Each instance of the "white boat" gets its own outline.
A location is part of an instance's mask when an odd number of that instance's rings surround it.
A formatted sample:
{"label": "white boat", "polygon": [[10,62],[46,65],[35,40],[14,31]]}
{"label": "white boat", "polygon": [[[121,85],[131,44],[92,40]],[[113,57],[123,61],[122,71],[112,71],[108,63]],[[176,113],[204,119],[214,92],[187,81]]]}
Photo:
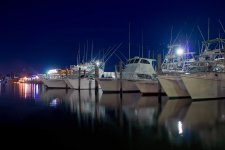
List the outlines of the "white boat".
{"label": "white boat", "polygon": [[171,45],[170,47],[169,45],[169,50],[162,64],[162,75],[158,75],[158,79],[162,87],[166,94],[169,98],[185,98],[190,97],[184,85],[182,79],[181,81],[180,74],[186,73],[189,68],[191,63],[192,64],[195,61],[193,55],[195,53],[191,52],[185,52],[181,45]]}
{"label": "white boat", "polygon": [[40,80],[44,83],[43,84],[47,86],[47,88],[69,88],[65,81],[63,80],[65,79],[49,79],[45,78],[47,79],[42,79]]}
{"label": "white boat", "polygon": [[[93,89],[95,89],[95,80],[92,78],[81,78],[80,81],[80,90]],[[79,89],[79,79],[77,78],[71,79],[73,78],[68,78],[64,79],[64,80],[70,88],[75,89]]]}
{"label": "white boat", "polygon": [[166,94],[169,98],[185,98],[190,97],[190,96],[185,87],[182,80],[181,79],[179,75],[158,75],[159,82],[160,82]]}
{"label": "white boat", "polygon": [[[99,77],[103,76],[105,63],[100,61],[96,61],[98,62],[93,62],[87,63],[83,65],[76,66],[73,68],[72,69],[74,72],[72,76],[69,76],[66,78],[64,80],[70,88],[75,89],[86,90],[91,89],[95,89],[95,72],[96,68],[94,67],[97,67],[99,73]],[[79,86],[79,82],[78,73],[80,67],[81,69],[81,70],[80,87]],[[99,86],[98,84],[98,88],[102,88]]]}
{"label": "white boat", "polygon": [[[205,71],[205,72],[186,75],[182,75],[182,81],[183,81],[186,88],[192,99],[204,99],[221,98],[225,97],[225,82],[224,61],[224,57],[223,44],[225,44],[225,40],[223,39],[219,38],[215,39],[203,42],[204,47],[205,45],[205,50],[202,54],[200,58],[204,60],[200,60],[200,62],[204,62],[205,66],[204,65]],[[220,47],[213,47],[213,49],[209,46],[213,45],[213,44]]]}
{"label": "white boat", "polygon": [[101,78],[97,79],[104,93],[108,93],[119,92],[122,90],[122,92],[126,93],[127,92],[140,92],[137,86],[136,87],[136,82],[144,80],[147,80],[154,79],[156,74],[152,64],[155,60],[153,59],[142,58],[138,57],[134,57],[128,61],[122,73],[122,80],[118,79],[106,78]]}
{"label": "white boat", "polygon": [[182,75],[181,77],[187,90],[190,95],[192,99],[204,99],[221,98],[225,98],[225,72],[218,73],[214,72],[204,72],[206,73],[202,73],[191,75]]}
{"label": "white boat", "polygon": [[40,78],[40,79],[47,88],[69,88],[68,86],[64,80],[64,79],[66,75],[61,73],[62,71],[62,69],[52,69],[48,71],[47,75]]}
{"label": "white boat", "polygon": [[[159,84],[158,80],[145,80],[141,81],[138,81],[135,83],[138,88],[143,95],[152,94],[158,94],[159,92]],[[162,91],[160,92],[165,93],[163,89],[162,90]]]}

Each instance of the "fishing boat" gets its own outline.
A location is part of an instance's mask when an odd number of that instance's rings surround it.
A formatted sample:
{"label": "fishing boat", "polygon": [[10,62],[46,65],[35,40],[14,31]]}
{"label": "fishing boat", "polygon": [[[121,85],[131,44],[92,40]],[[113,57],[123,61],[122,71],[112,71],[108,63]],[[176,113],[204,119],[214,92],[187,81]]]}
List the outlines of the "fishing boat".
{"label": "fishing boat", "polygon": [[[75,66],[71,67],[72,72],[73,70],[73,75],[69,76],[66,78],[64,80],[70,88],[75,89],[87,90],[88,89],[95,89],[95,80],[96,70],[98,73],[98,77],[101,77],[104,73],[105,64],[103,61],[99,61],[99,60],[97,61],[92,61],[88,63],[83,64],[78,66]],[[79,68],[81,69],[80,78],[79,77]],[[99,84],[98,87],[99,88],[100,88]]]}
{"label": "fishing boat", "polygon": [[224,98],[225,96],[225,73],[224,68],[225,64],[224,57],[224,49],[223,45],[225,44],[225,40],[220,38],[215,38],[217,39],[210,40],[203,42],[204,47],[205,45],[205,50],[202,54],[200,58],[204,60],[199,60],[205,63],[204,72],[200,72],[195,74],[182,75],[181,77],[187,90],[190,95],[192,99],[205,99],[220,98]]}
{"label": "fishing boat", "polygon": [[156,60],[152,59],[137,57],[136,55],[136,57],[129,59],[126,64],[121,76],[122,78],[121,80],[117,78],[116,79],[108,78],[98,78],[97,80],[99,83],[103,91],[103,93],[107,93],[124,92],[124,93],[129,92],[140,92],[138,88],[135,83],[138,81],[153,79],[155,79],[156,73],[154,69],[152,63]]}
{"label": "fishing boat", "polygon": [[158,79],[162,87],[166,94],[169,98],[185,98],[190,97],[184,85],[182,79],[181,81],[180,75],[186,73],[190,67],[193,62],[195,62],[194,55],[194,53],[193,52],[185,51],[185,49],[180,45],[174,45],[176,44],[168,46],[169,49],[167,54],[162,64],[162,75],[158,75]]}
{"label": "fishing boat", "polygon": [[40,78],[40,79],[47,88],[69,88],[68,86],[64,80],[68,74],[68,70],[56,69],[50,69],[47,73],[47,75]]}

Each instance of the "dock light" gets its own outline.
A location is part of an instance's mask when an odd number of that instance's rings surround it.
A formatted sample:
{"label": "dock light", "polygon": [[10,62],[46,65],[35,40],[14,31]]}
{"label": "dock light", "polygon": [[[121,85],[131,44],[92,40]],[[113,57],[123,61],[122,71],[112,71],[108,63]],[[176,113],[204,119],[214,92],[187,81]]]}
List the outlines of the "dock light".
{"label": "dock light", "polygon": [[179,48],[176,50],[176,54],[179,56],[183,55],[184,51],[184,49],[183,48]]}
{"label": "dock light", "polygon": [[96,65],[99,66],[100,64],[100,62],[98,61],[96,61]]}
{"label": "dock light", "polygon": [[48,71],[47,74],[50,74],[57,73],[57,70],[56,69],[52,69]]}

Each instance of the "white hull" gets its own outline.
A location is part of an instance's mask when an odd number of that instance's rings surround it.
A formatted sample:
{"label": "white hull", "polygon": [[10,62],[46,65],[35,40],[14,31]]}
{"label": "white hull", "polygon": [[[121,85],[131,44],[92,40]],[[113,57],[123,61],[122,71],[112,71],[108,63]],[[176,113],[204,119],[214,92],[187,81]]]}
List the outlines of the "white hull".
{"label": "white hull", "polygon": [[158,79],[162,87],[169,98],[175,98],[190,97],[190,96],[180,76],[170,75],[160,75],[159,74]]}
{"label": "white hull", "polygon": [[224,98],[225,96],[225,73],[209,73],[205,72],[207,73],[201,74],[187,75],[189,76],[184,75],[181,77],[186,87],[186,88],[190,95],[192,99],[205,99],[220,98]]}
{"label": "white hull", "polygon": [[[82,90],[95,89],[95,80],[91,79],[83,78],[80,80],[80,89]],[[79,79],[71,79],[67,78],[66,80],[65,78],[65,81],[68,85],[70,88],[75,89],[79,89],[78,85],[79,81]]]}
{"label": "white hull", "polygon": [[[159,93],[159,83],[160,82],[151,80],[148,80],[144,81],[138,81],[137,80],[136,85],[142,94],[154,94]],[[164,93],[164,92],[163,88],[161,92]]]}
{"label": "white hull", "polygon": [[[114,79],[116,80],[112,79],[107,79],[101,78],[103,79],[97,79],[102,89],[102,91],[106,93],[106,92],[110,93],[111,92],[120,92],[120,80]],[[128,80],[123,79],[122,82],[122,91],[125,92],[139,92],[139,90],[136,85],[135,82],[136,81]]]}
{"label": "white hull", "polygon": [[63,79],[42,79],[42,81],[44,84],[45,85],[49,88],[68,88],[67,84],[66,83]]}

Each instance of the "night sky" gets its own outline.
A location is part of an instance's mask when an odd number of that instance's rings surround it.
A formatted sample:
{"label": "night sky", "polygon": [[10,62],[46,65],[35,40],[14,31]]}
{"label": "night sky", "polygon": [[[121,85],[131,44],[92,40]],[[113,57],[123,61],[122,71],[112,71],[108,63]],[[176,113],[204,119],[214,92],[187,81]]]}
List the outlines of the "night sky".
{"label": "night sky", "polygon": [[[218,21],[220,19],[225,28],[225,1],[221,0],[190,0],[186,1],[178,0],[148,0],[144,1],[140,0],[135,1],[121,0],[92,0],[88,1],[84,0],[75,0],[69,1],[63,0],[59,1],[55,0],[50,1],[32,0],[25,1],[21,0],[14,1],[8,0],[0,0],[0,73],[4,74],[12,72],[17,73],[44,73],[49,69],[53,67],[64,68],[72,64],[76,64],[76,58],[79,42],[81,46],[81,50],[88,44],[89,51],[88,58],[90,58],[90,53],[91,41],[93,41],[94,49],[94,55],[102,56],[104,50],[122,43],[121,47],[118,50],[128,57],[128,53],[129,23],[130,25],[131,51],[131,56],[135,56],[140,54],[140,49],[143,40],[144,54],[146,58],[150,54],[165,51],[170,41],[171,33],[171,28],[173,28],[172,40],[180,33],[176,42],[183,42],[188,39],[191,51],[198,51],[198,41],[203,41],[197,29],[198,25],[207,39],[207,34],[208,18],[210,18],[210,38],[218,37],[219,33],[223,38],[225,35]],[[114,55],[106,64],[106,70],[113,69],[114,64],[120,60]],[[121,56],[119,52],[116,53]]]}

